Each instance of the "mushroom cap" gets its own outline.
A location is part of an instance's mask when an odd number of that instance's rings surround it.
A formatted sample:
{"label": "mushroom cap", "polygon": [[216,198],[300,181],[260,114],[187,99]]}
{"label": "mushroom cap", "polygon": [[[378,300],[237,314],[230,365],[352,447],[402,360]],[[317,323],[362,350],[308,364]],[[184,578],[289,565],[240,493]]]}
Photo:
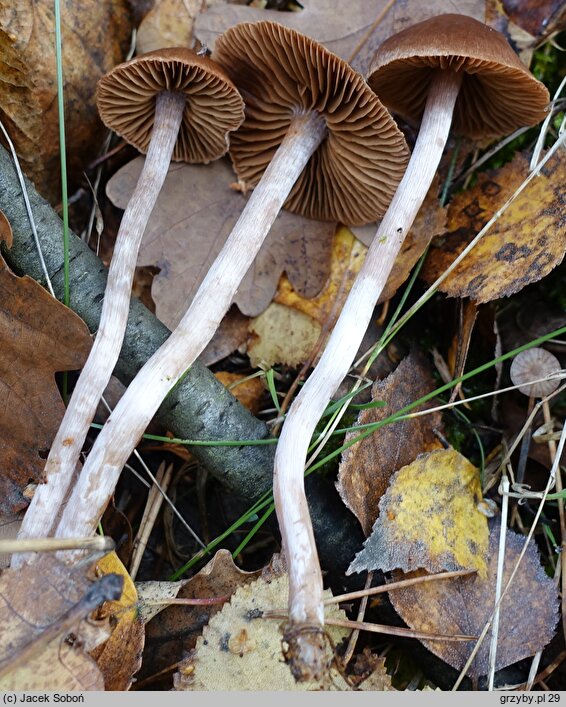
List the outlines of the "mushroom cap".
{"label": "mushroom cap", "polygon": [[289,211],[320,220],[335,220],[354,225],[374,221],[384,213],[405,170],[409,154],[404,138],[386,109],[360,76],[348,64],[313,40],[295,31],[273,22],[262,21],[255,23],[241,23],[226,31],[216,42],[213,58],[223,66],[244,97],[246,118],[242,126],[232,138],[230,152],[239,179],[251,186],[256,185],[284,137],[295,115],[311,111],[319,113],[326,121],[327,134],[301,174],[284,205]]}
{"label": "mushroom cap", "polygon": [[501,33],[468,16],[455,14],[444,14],[418,23],[385,40],[375,53],[368,75],[368,83],[390,109],[412,123],[419,122],[423,113],[432,77],[437,69],[450,69],[465,73],[455,107],[452,127],[453,133],[472,138],[501,136],[521,127],[534,124],[544,119],[550,98],[546,87],[536,79],[523,64]]}
{"label": "mushroom cap", "polygon": [[156,97],[163,91],[180,92],[186,94],[186,103],[179,133],[174,149],[172,160],[193,163],[208,163],[222,156],[228,151],[229,143],[228,133],[238,128],[244,117],[242,99],[234,85],[219,65],[187,48],[167,48],[146,53],[115,67],[97,83],[97,103],[100,115],[106,126],[113,130],[144,154],[148,149],[153,127]]}
{"label": "mushroom cap", "polygon": [[560,379],[542,380],[534,384],[529,382],[549,376],[560,371],[561,367],[559,360],[550,352],[542,348],[536,347],[524,351],[515,356],[510,368],[510,377],[513,384],[518,386],[519,391],[528,396],[540,398],[549,395],[557,389],[561,383]]}

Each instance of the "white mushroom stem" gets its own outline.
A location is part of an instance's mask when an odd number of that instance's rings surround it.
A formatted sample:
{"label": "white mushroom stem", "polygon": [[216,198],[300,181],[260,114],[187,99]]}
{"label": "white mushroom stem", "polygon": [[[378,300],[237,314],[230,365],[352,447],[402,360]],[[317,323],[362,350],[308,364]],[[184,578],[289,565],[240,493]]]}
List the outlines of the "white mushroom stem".
{"label": "white mushroom stem", "polygon": [[240,283],[251,265],[265,237],[297,179],[326,134],[325,120],[314,112],[296,116],[261,180],[252,193],[241,215],[179,324],[166,341],[137,374],[101,431],[89,455],[57,528],[56,537],[85,536],[93,532],[113,492],[122,469],[162,401],[209,342],[229,307]]}
{"label": "white mushroom stem", "polygon": [[[124,213],[117,236],[108,275],[99,328],[88,358],[78,380],[63,419],[53,443],[45,467],[46,483],[38,486],[23,521],[18,538],[47,537],[54,531],[62,505],[72,482],[82,447],[98,404],[118,359],[127,323],[132,284],[140,243],[148,221],[167,174],[185,108],[186,98],[183,93],[163,92],[157,96],[153,131],[144,166],[137,185]],[[12,559],[12,567],[20,566],[27,559],[20,554]]]}
{"label": "white mushroom stem", "polygon": [[390,273],[405,236],[409,230],[428,191],[442,155],[450,128],[453,110],[461,82],[461,75],[448,71],[437,74],[431,86],[418,138],[406,172],[369,248],[363,265],[355,281],[319,362],[289,409],[276,450],[274,484],[275,504],[289,568],[289,626],[322,626],[324,622],[321,573],[304,488],[304,473],[306,457],[313,432],[331,397],[347,374],[358,350],[376,304]]}

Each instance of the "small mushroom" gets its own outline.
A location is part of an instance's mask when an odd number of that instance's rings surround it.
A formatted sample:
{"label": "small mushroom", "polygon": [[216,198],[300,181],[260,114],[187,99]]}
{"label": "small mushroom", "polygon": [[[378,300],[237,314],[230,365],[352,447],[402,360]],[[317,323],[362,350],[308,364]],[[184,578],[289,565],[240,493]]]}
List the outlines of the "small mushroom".
{"label": "small mushroom", "polygon": [[[365,259],[319,362],[289,409],[277,447],[275,461],[274,495],[290,572],[298,575],[297,586],[308,587],[313,575],[312,558],[316,556],[304,493],[303,477],[307,452],[314,430],[330,399],[349,370],[404,239],[428,191],[440,160],[452,123],[454,132],[474,137],[500,135],[523,125],[530,125],[544,118],[549,96],[546,89],[522,64],[502,35],[472,18],[452,14],[435,17],[409,28],[386,40],[376,52],[367,81],[386,105],[409,119],[420,122],[420,130],[408,167],[396,193],[376,232]],[[297,618],[304,610],[303,597],[290,595],[290,615]],[[313,613],[311,593],[308,612]]]}
{"label": "small mushroom", "polygon": [[[386,209],[408,161],[408,151],[402,135],[382,104],[360,76],[343,61],[311,39],[273,22],[239,25],[227,31],[216,43],[215,56],[241,91],[246,103],[246,119],[239,133],[232,155],[239,177],[255,187],[239,219],[175,331],[138,374],[108,420],[91,451],[56,531],[58,538],[92,533],[111,495],[122,468],[165,396],[209,342],[283,204],[298,212],[322,219],[359,223],[374,219]],[[326,665],[322,627],[322,580],[319,571],[309,577],[309,585],[298,584],[292,571],[289,581],[307,599],[313,592],[315,613],[290,617],[291,628],[286,637],[293,653],[310,656],[293,662],[293,667],[310,664],[312,674],[321,675]],[[318,570],[316,555],[310,562]]]}
{"label": "small mushroom", "polygon": [[[539,347],[533,347],[518,354],[514,357],[510,369],[510,377],[513,384],[517,386],[519,391],[528,397],[527,417],[533,411],[535,398],[542,398],[542,406],[544,419],[546,424],[551,424],[551,414],[548,402],[545,398],[553,393],[560,386],[560,380],[556,375],[561,369],[560,362],[551,352]],[[515,483],[519,486],[523,483],[531,438],[529,425],[524,433],[515,475]],[[554,442],[549,443],[551,455],[555,449]]]}
{"label": "small mushroom", "polygon": [[[128,317],[131,288],[140,242],[167,173],[171,159],[207,163],[224,155],[229,147],[228,134],[239,126],[243,119],[243,101],[223,70],[211,60],[185,48],[170,48],[148,53],[116,67],[100,80],[97,89],[97,103],[103,122],[147,156],[135,190],[125,210],[115,243],[99,326],[91,352],[78,380],[44,468],[47,483],[38,486],[20,530],[20,537],[42,537],[50,534],[70,485],[90,423],[119,356]],[[21,565],[21,557],[14,557],[13,566]]]}

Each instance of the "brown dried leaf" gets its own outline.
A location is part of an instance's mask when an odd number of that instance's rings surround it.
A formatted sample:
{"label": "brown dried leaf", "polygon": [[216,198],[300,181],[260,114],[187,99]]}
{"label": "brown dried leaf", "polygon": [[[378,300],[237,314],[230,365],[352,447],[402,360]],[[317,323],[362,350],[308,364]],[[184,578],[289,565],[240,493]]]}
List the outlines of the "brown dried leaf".
{"label": "brown dried leaf", "polygon": [[157,0],[149,13],[145,16],[138,29],[136,39],[136,50],[138,55],[151,51],[167,47],[193,47],[193,29],[194,21],[203,7],[203,0]]}
{"label": "brown dried leaf", "polygon": [[219,361],[232,353],[245,343],[248,337],[248,330],[250,319],[240,313],[236,306],[232,306],[225,316],[216,332],[199,357],[201,362],[207,367]]}
{"label": "brown dried leaf", "polygon": [[[0,0],[0,117],[15,145],[24,170],[44,196],[56,204],[60,198],[60,162],[53,3],[49,0],[20,0],[15,4],[10,0]],[[129,42],[131,27],[126,1],[120,0],[105,0],[99,3],[88,0],[61,3],[62,23],[63,66],[65,82],[65,105],[67,164],[70,174],[78,175],[98,148],[103,129],[97,114],[94,91],[97,80],[123,58]]]}
{"label": "brown dried leaf", "polygon": [[119,600],[106,602],[97,613],[97,620],[109,619],[112,626],[112,633],[103,646],[91,653],[104,677],[105,690],[110,691],[125,691],[131,687],[134,677],[141,665],[141,657],[145,638],[144,625],[137,613],[137,591],[126,569],[116,554],[112,551],[97,563],[97,570],[103,574],[117,574],[124,579],[122,594]]}
{"label": "brown dried leaf", "polygon": [[[94,661],[80,649],[80,631],[76,631],[77,639],[71,644],[63,640],[69,629],[62,628],[62,635],[54,631],[53,640],[47,642],[42,637],[45,631],[53,629],[60,623],[66,613],[82,600],[90,585],[84,574],[85,568],[69,567],[48,556],[31,565],[25,565],[20,571],[6,570],[0,578],[0,667],[5,668],[9,662],[11,670],[0,678],[0,689],[5,691],[12,690],[104,690],[104,684],[102,676]],[[23,649],[32,641],[36,642],[38,653],[24,661],[17,659]]]}
{"label": "brown dried leaf", "polygon": [[32,278],[15,276],[0,257],[0,364],[0,466],[3,472],[0,478],[0,515],[13,513],[28,506],[21,492],[30,481],[38,482],[41,478],[45,461],[45,455],[57,430],[64,413],[64,406],[54,380],[55,371],[78,370],[86,359],[92,342],[87,327],[79,317],[55,299]]}
{"label": "brown dried leaf", "polygon": [[562,0],[528,0],[502,0],[503,7],[510,20],[528,32],[534,39],[543,36],[548,36],[549,32],[560,32],[566,27],[566,6]]}
{"label": "brown dried leaf", "polygon": [[[392,591],[389,596],[396,610],[406,623],[414,630],[474,635],[479,635],[493,612],[500,527],[499,521],[493,525],[490,534],[488,574],[484,579],[476,575],[446,580],[416,584],[405,589]],[[545,647],[552,637],[558,618],[558,598],[556,586],[541,566],[536,546],[531,542],[509,591],[501,603],[496,666],[497,670],[534,654]],[[421,640],[427,648],[456,669],[461,670],[474,647],[475,643],[430,641]],[[506,535],[505,563],[503,577],[503,587],[505,587],[525,542],[525,538],[508,529]],[[469,677],[487,675],[491,629],[483,642],[468,672]],[[395,580],[424,573],[403,574],[399,572],[394,575]]]}
{"label": "brown dried leaf", "polygon": [[[195,22],[195,35],[212,50],[217,36],[239,22],[254,22],[262,20],[272,20],[303,33],[323,44],[331,51],[351,63],[356,70],[365,73],[378,45],[387,37],[409,25],[443,12],[453,12],[453,5],[447,5],[446,0],[432,0],[426,3],[409,3],[405,0],[395,2],[388,10],[388,0],[349,0],[346,12],[337,12],[335,0],[302,0],[300,4],[304,9],[299,12],[281,12],[257,9],[243,5],[219,4],[202,13]],[[460,0],[457,11],[483,21],[485,0]]]}
{"label": "brown dried leaf", "polygon": [[[156,674],[160,671],[176,663],[195,647],[196,640],[211,617],[222,609],[222,604],[191,606],[168,606],[146,625],[146,648],[140,677]],[[211,561],[197,574],[184,584],[177,594],[177,598],[206,598],[231,596],[239,586],[250,583],[259,576],[261,572],[243,572],[234,563],[228,550],[219,550]]]}
{"label": "brown dried leaf", "polygon": [[[245,205],[245,196],[229,187],[235,176],[225,161],[219,160],[210,165],[172,165],[143,237],[138,264],[159,266],[160,272],[154,279],[152,289],[157,315],[170,329],[177,324]],[[296,287],[305,296],[312,297],[318,293],[327,278],[330,243],[336,225],[306,219],[282,210],[233,300],[244,314],[255,316],[264,310],[272,299],[281,273],[285,270]],[[107,187],[107,193],[114,205],[124,208],[137,182],[143,158],[137,158],[114,175]]]}
{"label": "brown dried leaf", "polygon": [[259,378],[250,378],[241,374],[234,373],[226,371],[220,371],[215,373],[215,377],[246,407],[255,415],[259,412],[261,405],[261,401],[265,392],[265,388],[262,382]]}
{"label": "brown dried leaf", "polygon": [[[425,199],[409,232],[403,242],[402,246],[380,297],[377,303],[385,302],[393,297],[397,290],[407,279],[411,271],[433,238],[444,233],[446,229],[447,209],[441,206],[438,197],[438,181],[436,178]],[[369,224],[362,227],[351,227],[354,235],[368,247],[371,242],[377,229],[377,224]]]}
{"label": "brown dried leaf", "polygon": [[[480,304],[511,295],[544,277],[562,261],[566,248],[566,232],[565,228],[566,198],[564,187],[566,180],[566,154],[560,150],[547,164],[539,176],[534,179],[496,222],[473,250],[439,286],[439,290],[453,297],[469,297]],[[499,169],[480,174],[476,185],[471,189],[456,196],[448,207],[448,229],[441,246],[430,251],[422,271],[422,277],[430,284],[446,269],[493,215],[507,200],[528,175],[528,159],[519,153],[512,162]]]}
{"label": "brown dried leaf", "polygon": [[[418,455],[441,447],[434,431],[442,431],[442,418],[439,412],[433,414],[384,426],[344,452],[340,463],[337,487],[344,503],[358,518],[366,536],[370,534],[373,525],[379,513],[378,507],[380,499],[386,491],[391,477],[397,470],[413,461]],[[396,370],[383,381],[376,382],[372,389],[372,401],[382,400],[385,407],[365,410],[359,414],[356,424],[363,425],[380,421],[434,389],[434,383],[427,359],[416,353],[412,353],[399,364]],[[353,431],[346,434],[346,442],[356,437],[358,433]],[[431,406],[430,401],[414,410],[421,410]]]}
{"label": "brown dried leaf", "polygon": [[482,500],[479,472],[468,460],[453,449],[434,451],[420,456],[413,462],[397,471],[379,505],[379,516],[373,527],[372,533],[347,570],[347,574],[376,569],[386,571],[401,569],[406,572],[422,568],[432,572],[475,569],[484,577],[486,573],[486,556],[488,545],[487,517],[477,508]]}

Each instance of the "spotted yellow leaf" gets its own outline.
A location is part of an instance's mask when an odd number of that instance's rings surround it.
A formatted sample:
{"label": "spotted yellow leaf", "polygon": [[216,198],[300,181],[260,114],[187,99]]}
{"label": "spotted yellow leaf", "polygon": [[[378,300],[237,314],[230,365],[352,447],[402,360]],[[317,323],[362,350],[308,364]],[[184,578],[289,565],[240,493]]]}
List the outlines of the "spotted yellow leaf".
{"label": "spotted yellow leaf", "polygon": [[445,570],[474,569],[483,577],[487,570],[486,560],[489,538],[487,519],[478,507],[482,499],[479,472],[467,459],[453,449],[434,451],[420,456],[412,463],[403,467],[393,476],[389,488],[379,503],[379,516],[373,527],[372,533],[348,569],[348,574],[375,569],[386,571],[401,569],[406,572],[422,568],[432,573]]}

